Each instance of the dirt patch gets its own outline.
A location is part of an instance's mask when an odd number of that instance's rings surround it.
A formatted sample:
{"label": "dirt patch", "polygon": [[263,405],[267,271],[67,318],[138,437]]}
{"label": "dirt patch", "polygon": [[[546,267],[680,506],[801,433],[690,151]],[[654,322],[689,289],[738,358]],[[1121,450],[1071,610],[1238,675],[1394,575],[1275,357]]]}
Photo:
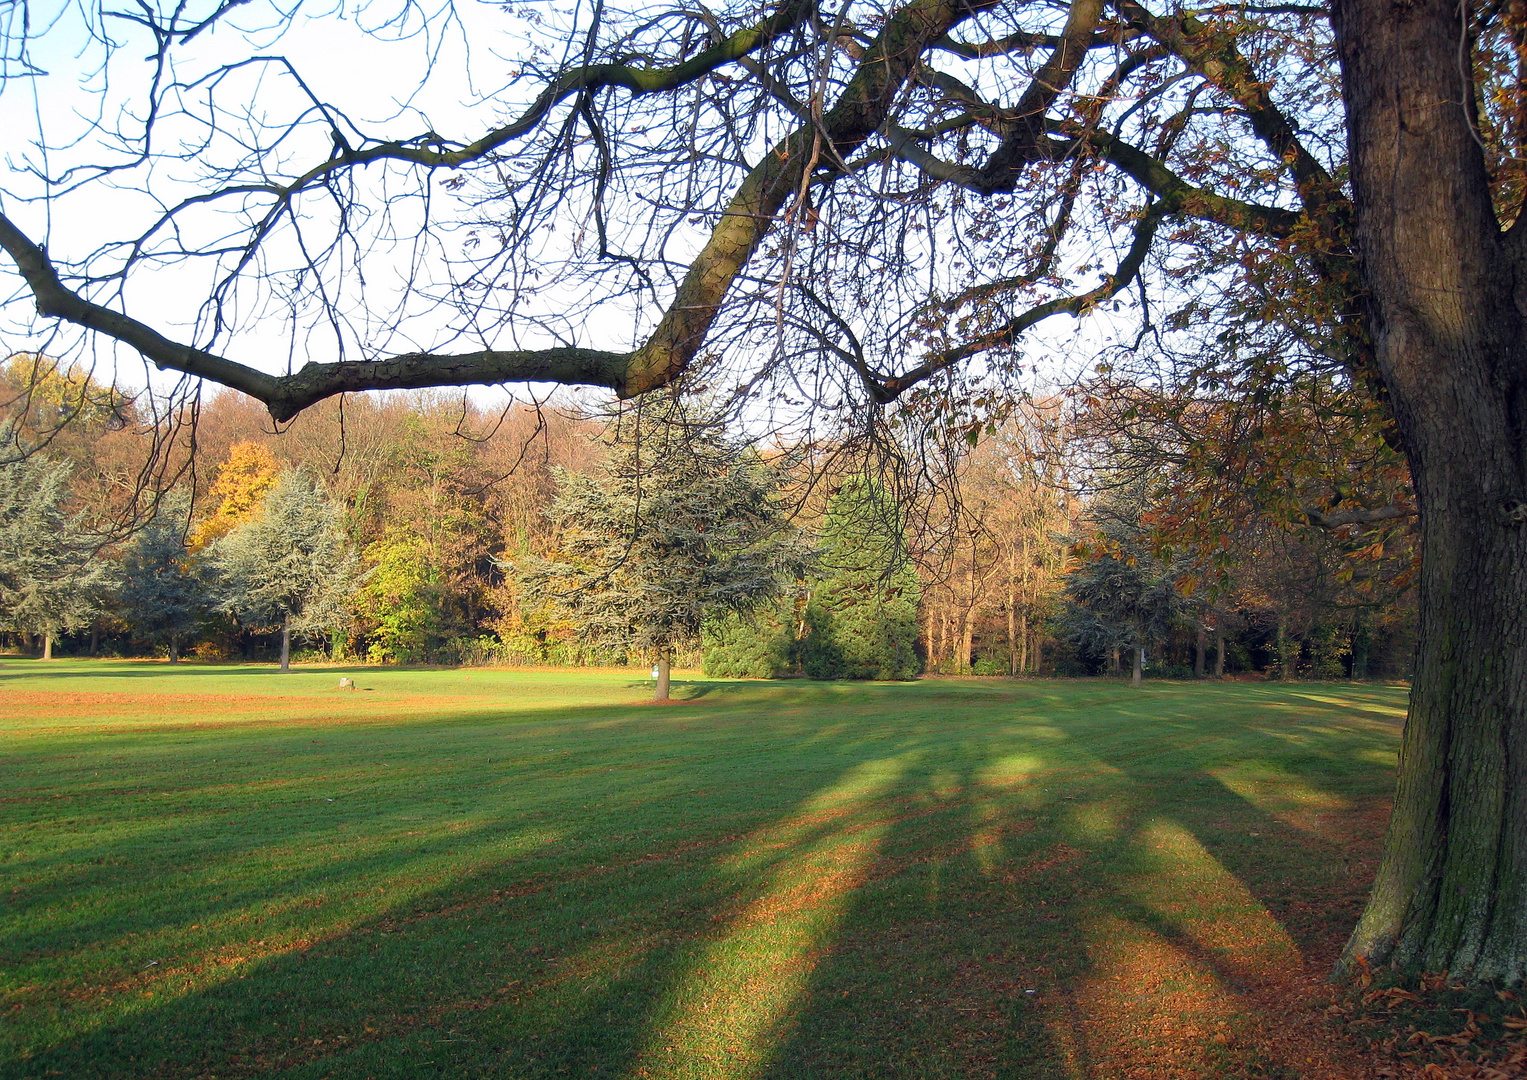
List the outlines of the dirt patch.
{"label": "dirt patch", "polygon": [[214,708],[221,711],[232,707],[259,708],[280,705],[296,707],[312,705],[318,695],[295,696],[206,694],[159,694],[115,692],[41,691],[11,690],[6,693],[4,714],[21,716],[29,709],[56,713],[61,710],[101,709],[126,707],[138,711],[191,707]]}

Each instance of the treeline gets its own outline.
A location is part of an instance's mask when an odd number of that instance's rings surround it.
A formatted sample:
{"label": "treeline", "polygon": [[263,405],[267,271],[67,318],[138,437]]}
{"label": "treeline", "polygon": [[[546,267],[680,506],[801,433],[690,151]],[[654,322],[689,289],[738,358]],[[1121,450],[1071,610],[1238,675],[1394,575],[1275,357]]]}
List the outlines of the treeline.
{"label": "treeline", "polygon": [[[876,476],[851,468],[824,471],[800,455],[750,448],[701,424],[709,477],[631,469],[627,444],[639,426],[519,405],[497,413],[450,393],[395,394],[324,402],[277,431],[262,408],[234,393],[217,394],[177,423],[141,415],[124,396],[26,355],[5,365],[5,461],[0,470],[0,627],[12,648],[42,653],[264,660],[282,657],[394,663],[650,663],[658,640],[674,661],[724,676],[904,679],[921,673],[1187,676],[1246,672],[1320,678],[1404,676],[1413,628],[1405,527],[1384,534],[1247,520],[1208,539],[1182,524],[1181,504],[1194,479],[1167,460],[1141,465],[1093,411],[1062,400],[1019,410],[976,438],[938,494],[911,513]],[[630,571],[635,532],[590,536],[590,521],[611,505],[636,522],[655,482],[672,487],[705,481],[711,486],[665,513],[690,516],[693,587],[626,581],[597,626],[587,599]],[[750,519],[748,543],[771,557],[724,581],[704,571],[725,553],[714,541],[735,520]],[[677,629],[657,637],[632,625],[613,633],[607,611],[650,604]],[[724,458],[748,481],[725,492],[713,482]]]}

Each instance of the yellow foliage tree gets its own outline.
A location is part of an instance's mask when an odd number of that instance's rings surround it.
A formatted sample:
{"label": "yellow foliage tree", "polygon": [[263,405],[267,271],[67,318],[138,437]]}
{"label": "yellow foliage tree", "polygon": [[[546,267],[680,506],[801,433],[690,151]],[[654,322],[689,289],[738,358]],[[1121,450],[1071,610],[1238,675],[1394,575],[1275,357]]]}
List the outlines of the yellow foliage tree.
{"label": "yellow foliage tree", "polygon": [[266,493],[275,482],[281,467],[267,446],[250,441],[243,441],[232,445],[226,460],[218,466],[216,478],[208,494],[217,504],[213,512],[197,526],[191,538],[193,551],[202,549],[252,518],[259,509]]}

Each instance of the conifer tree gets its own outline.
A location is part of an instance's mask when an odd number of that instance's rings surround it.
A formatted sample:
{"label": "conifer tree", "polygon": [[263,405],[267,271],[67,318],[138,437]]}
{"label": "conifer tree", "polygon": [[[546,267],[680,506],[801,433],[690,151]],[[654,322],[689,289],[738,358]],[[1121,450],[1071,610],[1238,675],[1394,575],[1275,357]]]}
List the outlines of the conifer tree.
{"label": "conifer tree", "polygon": [[129,542],[122,555],[121,583],[116,606],[138,640],[167,648],[170,663],[178,662],[181,643],[196,630],[202,619],[212,610],[213,600],[205,573],[188,548],[183,522],[184,502],[176,500],[167,506]]}
{"label": "conifer tree", "polygon": [[812,678],[907,679],[916,676],[920,666],[916,650],[920,582],[906,552],[894,501],[883,489],[865,480],[852,480],[833,497],[822,526],[820,568],[804,613],[806,632],[796,646],[802,672]]}
{"label": "conifer tree", "polygon": [[0,450],[12,459],[0,464],[0,627],[43,636],[45,659],[50,659],[57,635],[88,625],[97,616],[114,580],[110,565],[97,555],[95,538],[81,516],[68,512],[70,464],[49,459],[42,453],[21,454],[9,426],[0,426]]}
{"label": "conifer tree", "polygon": [[1064,594],[1068,604],[1058,620],[1060,633],[1089,648],[1105,652],[1122,647],[1130,651],[1133,686],[1142,685],[1145,648],[1164,637],[1181,605],[1176,587],[1178,568],[1157,558],[1150,549],[1140,517],[1144,493],[1137,486],[1111,493],[1093,508],[1098,530],[1095,557],[1080,564],[1065,583]]}
{"label": "conifer tree", "polygon": [[341,511],[310,475],[298,469],[282,472],[265,497],[258,514],[215,544],[214,562],[224,585],[222,607],[246,626],[281,629],[281,671],[288,671],[291,634],[314,636],[342,624],[357,575],[357,561],[341,530]]}
{"label": "conifer tree", "polygon": [[751,449],[727,435],[718,423],[691,418],[675,405],[673,414],[655,417],[636,411],[621,419],[622,433],[596,475],[561,474],[559,495],[548,514],[563,529],[560,549],[553,558],[526,560],[520,567],[522,581],[531,596],[548,599],[576,623],[585,638],[603,645],[653,656],[658,668],[656,700],[668,700],[673,651],[695,641],[705,623],[733,612],[751,612],[775,598],[804,562],[803,548],[779,504],[775,474]]}

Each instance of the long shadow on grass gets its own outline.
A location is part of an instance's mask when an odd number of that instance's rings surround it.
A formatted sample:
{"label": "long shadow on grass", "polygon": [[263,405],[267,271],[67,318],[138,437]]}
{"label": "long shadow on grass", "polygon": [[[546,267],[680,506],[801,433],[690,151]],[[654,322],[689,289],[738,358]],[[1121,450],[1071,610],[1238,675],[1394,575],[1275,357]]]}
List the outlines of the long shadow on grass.
{"label": "long shadow on grass", "polygon": [[[0,1066],[6,1076],[408,1076],[431,1075],[724,1077],[1061,1076],[1087,1062],[1085,1043],[1067,1034],[1066,994],[1090,969],[1088,920],[1103,909],[1192,947],[1192,935],[1129,887],[1154,869],[1139,853],[1140,831],[1158,818],[1176,821],[1268,907],[1319,873],[1300,868],[1339,857],[1225,784],[1228,767],[1263,758],[1317,787],[1321,765],[1385,743],[1333,717],[1325,733],[1292,723],[1297,749],[1270,721],[1228,726],[1218,714],[1151,716],[1148,703],[1103,689],[1084,700],[1104,713],[1047,717],[1054,696],[954,690],[860,693],[858,704],[899,705],[916,715],[874,723],[781,714],[850,697],[793,686],[768,710],[679,718],[591,710],[576,724],[565,709],[546,712],[547,731],[520,737],[522,770],[504,790],[489,771],[456,764],[454,786],[417,812],[442,828],[458,818],[474,825],[420,842],[380,868],[376,851],[310,864],[300,881],[264,883],[265,896],[298,899],[352,885],[353,907],[304,942],[218,975],[190,972],[205,985],[188,994],[142,973],[124,978],[122,1012],[100,1027],[75,1029],[60,1015],[54,1044]],[[208,917],[193,888],[173,913],[144,913],[135,933]],[[506,856],[492,845],[540,827],[559,838]],[[217,851],[222,863],[256,859],[265,846],[254,842]],[[1013,720],[961,713],[1006,700]],[[441,754],[426,770],[444,785],[453,756]],[[286,846],[316,844],[323,829],[292,833]],[[394,894],[367,905],[359,894],[392,883]],[[1374,778],[1331,770],[1346,789]],[[1241,788],[1255,796],[1270,782],[1255,772]],[[244,895],[224,911],[247,910],[256,900]]]}
{"label": "long shadow on grass", "polygon": [[[1078,1004],[1078,984],[1113,974],[1095,969],[1120,942],[1101,939],[1097,927],[1133,926],[1130,937],[1153,938],[1233,995],[1298,962],[1295,948],[1328,952],[1348,932],[1366,881],[1341,881],[1354,855],[1350,836],[1339,841],[1290,824],[1265,808],[1268,803],[1306,826],[1319,825],[1319,814],[1277,805],[1274,790],[1232,790],[1247,762],[1273,758],[1298,795],[1386,793],[1393,776],[1377,759],[1394,750],[1393,726],[1363,732],[1333,716],[1253,719],[1239,738],[1225,742],[1221,715],[1158,716],[1132,731],[1128,725],[1141,708],[1138,698],[1115,701],[1113,715],[1082,733],[1099,769],[1078,769],[1038,801],[1011,787],[1005,814],[988,812],[966,851],[921,863],[924,897],[899,921],[887,922],[889,909],[872,888],[861,892],[832,958],[820,965],[797,1026],[764,1075],[771,1077],[884,1075],[1023,1076],[1111,1075],[1130,1054],[1116,1045],[1090,1046],[1082,1012],[1129,1006],[1096,989]],[[1266,1066],[1249,1046],[1238,1064],[1208,1046],[1198,1066],[1209,1077]],[[1300,752],[1291,756],[1275,727],[1296,726]],[[981,851],[1001,844],[1009,829],[1005,860]],[[984,777],[970,773],[967,790],[979,794]],[[991,812],[990,793],[967,800]],[[1188,1076],[1187,1061],[1164,1065]],[[839,997],[861,1003],[846,1011]],[[893,863],[897,842],[885,846]]]}
{"label": "long shadow on grass", "polygon": [[[70,1039],[12,1067],[16,1075],[192,1075],[202,1071],[336,1071],[344,1075],[417,1075],[419,1069],[445,1067],[454,1074],[601,1074],[669,1061],[657,1039],[689,1040],[705,1004],[686,997],[704,964],[763,964],[761,994],[801,974],[770,967],[778,951],[790,965],[806,964],[840,932],[832,920],[812,922],[811,883],[833,873],[838,857],[884,826],[877,814],[948,815],[957,834],[965,829],[959,804],[923,806],[922,785],[897,774],[855,796],[856,771],[907,754],[909,746],[931,741],[924,732],[898,732],[872,749],[858,732],[836,739],[814,738],[812,759],[776,764],[769,784],[756,785],[760,755],[716,756],[669,769],[701,799],[682,799],[667,823],[676,845],[631,844],[623,865],[577,857],[539,877],[520,860],[473,868],[471,881],[460,880],[381,915],[342,926],[300,952],[286,952],[209,989],[143,1005],[142,1013]],[[791,998],[767,1007],[736,1046],[680,1047],[701,1054],[764,1053],[797,1010]],[[809,912],[789,948],[775,949],[765,917],[776,904]],[[628,827],[614,806],[583,825],[592,834]],[[739,768],[755,773],[746,800],[719,795],[736,786]],[[852,866],[841,888],[825,897],[828,906],[863,886]],[[766,927],[735,951],[737,925]],[[686,820],[698,811],[709,819],[703,836]],[[789,864],[807,858],[804,875]],[[706,1065],[698,1075],[721,1075]]]}

